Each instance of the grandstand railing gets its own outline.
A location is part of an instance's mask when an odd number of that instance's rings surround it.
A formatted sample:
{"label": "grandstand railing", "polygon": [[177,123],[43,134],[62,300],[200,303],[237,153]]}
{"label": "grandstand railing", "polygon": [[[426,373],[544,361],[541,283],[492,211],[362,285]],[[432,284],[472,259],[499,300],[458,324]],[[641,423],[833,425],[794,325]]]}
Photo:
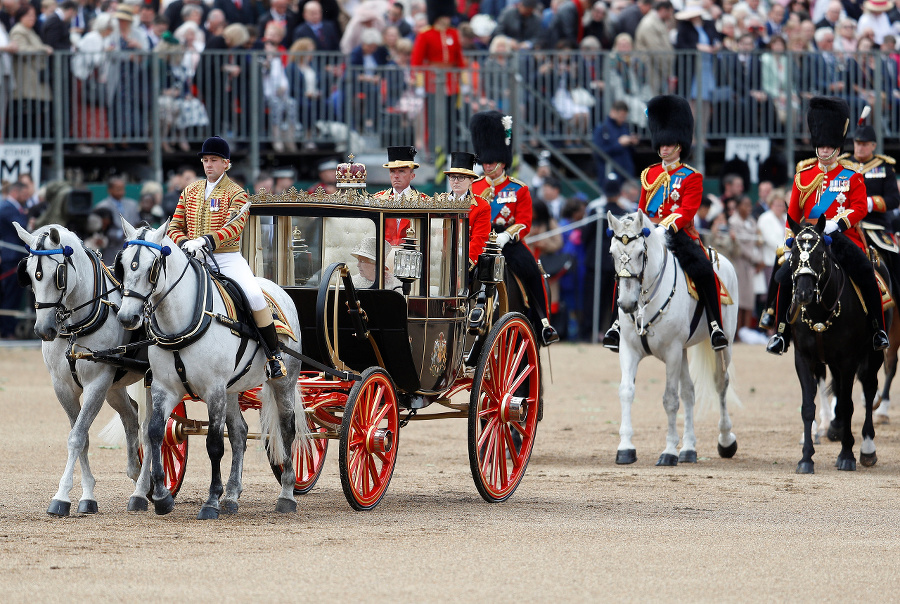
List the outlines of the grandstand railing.
{"label": "grandstand railing", "polygon": [[[479,109],[496,109],[515,116],[513,140],[520,150],[551,145],[562,152],[587,150],[593,128],[608,115],[612,103],[620,100],[628,104],[631,129],[649,140],[644,109],[652,95],[678,93],[691,100],[695,116],[695,141],[751,136],[772,139],[792,166],[796,145],[806,142],[805,108],[810,97],[823,94],[845,97],[855,117],[868,103],[880,146],[900,133],[900,95],[896,57],[881,53],[754,53],[746,58],[731,52],[599,53],[525,51],[507,55],[469,52],[466,70],[415,69],[394,64],[372,68],[351,64],[341,53],[279,54],[243,50],[163,55],[148,52],[13,54],[14,90],[0,90],[0,110],[8,104],[5,120],[0,115],[0,143],[41,143],[52,155],[54,172],[61,177],[68,153],[87,146],[108,152],[127,144],[148,149],[150,163],[161,178],[164,149],[185,140],[194,148],[206,137],[216,133],[247,149],[251,166],[260,166],[262,156],[284,146],[288,150],[335,144],[338,152],[372,152],[390,145],[414,144],[440,170],[450,150],[469,149],[468,119]],[[421,95],[419,73],[429,73],[440,85]],[[703,169],[705,144],[696,144],[692,163]]]}

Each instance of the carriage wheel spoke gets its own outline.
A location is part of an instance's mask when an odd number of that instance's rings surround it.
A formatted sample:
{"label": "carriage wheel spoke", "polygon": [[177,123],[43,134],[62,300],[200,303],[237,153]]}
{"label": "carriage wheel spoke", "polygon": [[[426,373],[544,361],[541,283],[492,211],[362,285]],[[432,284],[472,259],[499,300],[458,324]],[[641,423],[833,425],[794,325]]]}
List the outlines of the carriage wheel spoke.
{"label": "carriage wheel spoke", "polygon": [[478,444],[479,449],[482,447],[490,436],[493,429],[498,420],[495,416],[488,420],[486,424],[482,430],[481,436],[479,437]]}

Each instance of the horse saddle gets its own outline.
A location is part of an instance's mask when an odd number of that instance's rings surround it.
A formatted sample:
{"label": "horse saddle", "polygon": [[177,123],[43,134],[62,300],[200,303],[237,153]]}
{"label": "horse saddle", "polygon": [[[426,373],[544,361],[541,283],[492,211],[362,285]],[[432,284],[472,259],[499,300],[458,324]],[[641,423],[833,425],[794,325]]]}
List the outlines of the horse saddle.
{"label": "horse saddle", "polygon": [[863,221],[860,224],[865,234],[867,240],[870,245],[884,251],[895,254],[900,253],[900,247],[897,243],[893,234],[887,231],[883,226]]}
{"label": "horse saddle", "polygon": [[[718,273],[716,273],[716,282],[718,287],[719,299],[721,305],[732,305],[734,302],[725,286],[718,277]],[[693,279],[686,273],[682,269],[690,296],[699,302],[699,296]],[[718,252],[713,248],[704,246],[704,250],[714,266],[718,266]]]}
{"label": "horse saddle", "polygon": [[[225,304],[227,317],[233,322],[237,322],[255,325],[250,308],[243,291],[235,281],[222,274],[211,271],[212,278]],[[278,303],[271,298],[268,292],[263,291],[264,295],[273,316],[276,333],[286,335],[295,341],[299,341],[291,327],[284,319],[284,314]],[[237,336],[241,335],[237,330],[231,329]]]}

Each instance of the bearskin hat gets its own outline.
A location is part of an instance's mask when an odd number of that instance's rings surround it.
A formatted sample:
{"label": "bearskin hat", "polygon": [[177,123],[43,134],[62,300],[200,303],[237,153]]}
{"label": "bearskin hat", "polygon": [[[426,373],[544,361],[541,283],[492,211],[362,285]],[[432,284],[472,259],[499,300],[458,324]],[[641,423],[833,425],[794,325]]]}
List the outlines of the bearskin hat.
{"label": "bearskin hat", "polygon": [[[482,111],[473,115],[470,121],[469,126],[472,142],[478,162],[482,164],[488,163],[503,162],[508,168],[512,163],[512,155],[511,134],[512,118],[497,111]],[[504,123],[505,119],[509,127]]]}
{"label": "bearskin hat", "polygon": [[456,6],[455,2],[447,0],[428,0],[427,5],[427,16],[429,25],[433,25],[438,18],[445,16],[453,18],[457,15]]}
{"label": "bearskin hat", "polygon": [[811,143],[814,148],[823,147],[833,147],[840,150],[843,146],[848,132],[850,120],[850,109],[846,100],[835,97],[814,97],[810,100],[807,118]]}
{"label": "bearskin hat", "polygon": [[672,95],[661,95],[650,99],[647,104],[647,111],[648,123],[653,148],[658,151],[662,145],[681,145],[681,157],[682,161],[690,155],[694,126],[694,121],[689,102],[680,96]]}

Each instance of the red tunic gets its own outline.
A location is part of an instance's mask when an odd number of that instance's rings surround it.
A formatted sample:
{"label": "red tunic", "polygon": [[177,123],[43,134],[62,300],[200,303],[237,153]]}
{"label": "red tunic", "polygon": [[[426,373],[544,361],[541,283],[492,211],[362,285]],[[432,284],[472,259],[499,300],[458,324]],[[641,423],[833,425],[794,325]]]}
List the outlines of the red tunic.
{"label": "red tunic", "polygon": [[[409,219],[398,219],[394,218],[389,214],[385,214],[385,229],[384,238],[393,246],[397,246],[401,244],[411,223]],[[393,189],[388,189],[377,192],[374,197],[378,198],[391,198],[393,195]],[[426,194],[416,192],[413,188],[413,193],[418,193],[421,199],[426,200],[429,198]]]}
{"label": "red tunic", "polygon": [[699,235],[694,225],[694,218],[701,202],[703,187],[703,176],[695,169],[685,164],[677,163],[669,167],[668,171],[663,169],[662,163],[657,163],[645,169],[641,175],[642,189],[639,202],[639,209],[647,215],[654,224],[661,224],[667,228],[672,228],[677,231],[682,230],[692,238],[699,241]]}
{"label": "red tunic", "polygon": [[472,194],[483,199],[490,205],[490,220],[494,231],[510,231],[510,235],[517,235],[520,241],[530,232],[532,224],[532,200],[528,186],[523,182],[505,174],[497,181],[491,182],[488,178],[482,177],[473,182],[471,189]]}
{"label": "red tunic", "polygon": [[469,257],[472,267],[476,264],[479,256],[483,251],[489,237],[491,229],[491,206],[487,201],[480,197],[468,193],[471,199],[472,204],[469,212]]}
{"label": "red tunic", "polygon": [[[866,248],[862,235],[856,225],[865,218],[868,210],[864,177],[856,171],[851,163],[838,162],[826,174],[817,162],[804,166],[809,160],[798,165],[787,215],[796,222],[815,222],[823,214],[829,220],[837,222],[846,236],[865,252]],[[789,227],[785,237],[793,236]]]}
{"label": "red tunic", "polygon": [[[441,30],[430,28],[417,35],[413,47],[410,59],[410,64],[413,69],[417,67],[442,68],[455,70],[447,73],[444,92],[449,95],[456,95],[459,90],[459,83],[458,70],[467,68],[456,28]],[[425,73],[425,88],[428,93],[435,93],[435,77],[430,70]]]}

